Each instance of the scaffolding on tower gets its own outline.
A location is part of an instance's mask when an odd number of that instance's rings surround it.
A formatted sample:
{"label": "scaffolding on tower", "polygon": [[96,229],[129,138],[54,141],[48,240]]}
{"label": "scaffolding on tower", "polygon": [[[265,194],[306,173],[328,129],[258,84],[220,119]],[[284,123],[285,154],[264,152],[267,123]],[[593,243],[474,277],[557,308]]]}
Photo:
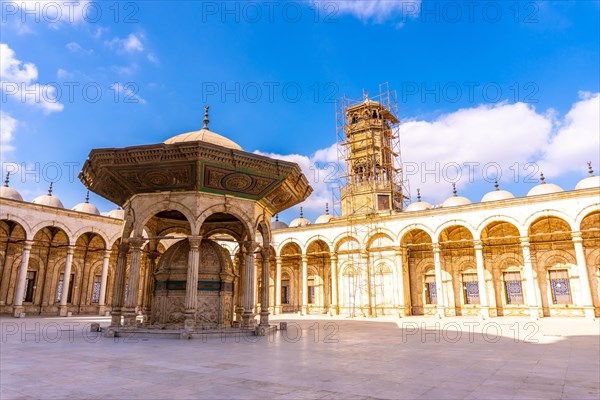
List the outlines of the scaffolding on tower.
{"label": "scaffolding on tower", "polygon": [[[338,180],[332,191],[332,201],[335,215],[345,219],[348,237],[365,242],[373,232],[377,232],[381,215],[388,215],[403,211],[410,198],[408,181],[404,179],[402,167],[399,128],[397,95],[395,91],[390,91],[388,82],[379,85],[379,93],[373,97],[364,91],[361,99],[353,99],[345,95],[336,101],[336,130],[338,157]],[[354,277],[347,276],[341,271],[341,277],[346,280],[344,299],[349,317],[362,316],[373,316],[377,311],[375,288],[372,281],[373,275],[373,261],[369,255],[366,241],[362,246],[358,241],[354,247],[350,246],[342,251],[347,259],[348,271],[354,271]]]}

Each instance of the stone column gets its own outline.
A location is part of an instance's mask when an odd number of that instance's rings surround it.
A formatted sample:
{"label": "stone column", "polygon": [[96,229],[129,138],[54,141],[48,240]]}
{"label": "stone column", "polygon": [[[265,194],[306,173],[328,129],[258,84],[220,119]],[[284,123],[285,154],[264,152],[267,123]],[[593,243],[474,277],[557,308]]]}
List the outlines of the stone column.
{"label": "stone column", "polygon": [[275,286],[275,309],[274,314],[278,315],[282,313],[281,299],[282,279],[282,275],[281,271],[282,265],[282,260],[280,256],[276,256],[276,281]]}
{"label": "stone column", "polygon": [[118,254],[115,278],[113,292],[111,319],[111,326],[121,326],[121,317],[123,305],[123,300],[125,285],[127,256],[129,251],[130,246],[129,242],[125,241],[118,245]]}
{"label": "stone column", "polygon": [[188,258],[187,278],[186,283],[185,308],[185,331],[193,331],[195,328],[195,317],[197,306],[198,275],[199,269],[199,249],[202,238],[201,236],[188,236],[188,240],[190,247]]}
{"label": "stone column", "polygon": [[269,259],[270,255],[270,251],[268,247],[261,249],[262,263],[262,295],[260,315],[260,325],[264,327],[268,327],[269,323],[269,274],[270,264]]}
{"label": "stone column", "polygon": [[301,315],[307,315],[308,313],[308,270],[308,258],[306,255],[302,255],[301,259],[302,265],[302,289],[301,298]]}
{"label": "stone column", "polygon": [[531,259],[530,249],[530,245],[528,237],[520,237],[523,254],[524,264],[524,276],[526,281],[527,295],[527,301],[529,305],[530,310],[530,314],[532,318],[537,320],[539,317],[535,283],[533,273],[533,269]]}
{"label": "stone column", "polygon": [[153,276],[156,269],[156,260],[160,254],[156,251],[150,251],[147,255],[148,262],[147,275],[145,283],[146,284],[144,294],[143,309],[144,323],[149,324],[153,323],[152,312],[152,308],[154,285],[154,280]]}
{"label": "stone column", "polygon": [[369,253],[367,250],[363,250],[360,255],[361,259],[361,264],[364,263],[365,267],[367,283],[367,301],[368,299],[367,306],[368,304],[367,315],[369,316],[373,316],[373,298],[372,300],[373,290],[372,277],[370,265],[369,260]]}
{"label": "stone column", "polygon": [[16,291],[15,292],[15,298],[13,304],[13,316],[19,318],[24,309],[23,306],[23,302],[26,280],[28,267],[28,263],[33,243],[32,241],[26,241],[23,247],[21,261],[18,278]]}
{"label": "stone column", "polygon": [[238,296],[237,296],[235,312],[236,316],[236,326],[241,327],[242,325],[242,317],[244,312],[245,292],[245,251],[244,247],[241,242],[239,246],[239,251],[237,256],[238,274],[237,282],[238,284],[237,292]]}
{"label": "stone column", "polygon": [[74,247],[69,245],[67,248],[66,262],[63,277],[63,281],[61,297],[59,305],[59,316],[68,316],[68,308],[67,303],[70,286],[70,280],[71,270],[74,252]]}
{"label": "stone column", "polygon": [[586,319],[594,320],[595,318],[594,308],[592,302],[591,291],[584,251],[583,246],[583,241],[581,232],[572,232],[572,238],[574,245],[577,265],[578,265],[580,289],[581,295],[581,306],[583,307]]}
{"label": "stone column", "polygon": [[111,252],[109,249],[105,249],[103,256],[103,260],[101,278],[101,282],[99,302],[99,315],[104,315],[106,311],[105,308],[106,291],[108,272]]}
{"label": "stone column", "polygon": [[484,320],[489,318],[489,309],[487,295],[487,291],[485,281],[485,274],[482,242],[480,240],[476,240],[474,243],[477,270],[479,294],[480,302],[481,316]]}
{"label": "stone column", "polygon": [[251,241],[244,242],[245,251],[244,288],[243,297],[244,301],[243,305],[244,309],[242,316],[242,327],[246,329],[254,329],[255,325],[254,315],[255,299],[255,284],[254,280],[255,272],[255,261],[254,250],[256,246],[256,242]]}
{"label": "stone column", "polygon": [[395,281],[397,285],[396,298],[396,302],[399,316],[404,317],[406,312],[405,307],[404,281],[403,256],[403,247],[398,247],[395,252],[396,264],[396,270],[394,271],[395,277]]}
{"label": "stone column", "polygon": [[443,286],[442,274],[440,256],[441,250],[438,243],[433,243],[433,251],[435,271],[436,288],[437,306],[437,314],[438,318],[443,318],[445,315],[445,302]]}
{"label": "stone column", "polygon": [[143,238],[131,238],[129,241],[132,247],[128,280],[128,287],[127,298],[125,299],[124,322],[124,326],[133,327],[137,325],[137,316],[136,309],[138,301],[140,270],[142,247],[145,241]]}
{"label": "stone column", "polygon": [[339,315],[338,290],[338,258],[337,254],[332,252],[330,253],[331,269],[331,276],[332,282],[331,286],[332,290],[331,297],[331,309],[334,315]]}

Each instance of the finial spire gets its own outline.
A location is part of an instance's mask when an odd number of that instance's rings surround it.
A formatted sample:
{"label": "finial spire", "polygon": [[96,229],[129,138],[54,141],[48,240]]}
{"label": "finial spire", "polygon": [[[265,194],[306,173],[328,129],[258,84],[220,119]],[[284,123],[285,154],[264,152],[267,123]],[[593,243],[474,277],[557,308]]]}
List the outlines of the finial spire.
{"label": "finial spire", "polygon": [[325,210],[326,215],[329,215],[329,206],[327,201],[326,205]]}
{"label": "finial spire", "polygon": [[495,180],[495,182],[494,186],[496,191],[500,190],[499,189],[499,185],[498,180]]}
{"label": "finial spire", "polygon": [[52,196],[52,194],[53,182],[51,180],[48,191],[48,196]]}
{"label": "finial spire", "polygon": [[457,195],[456,183],[453,182],[452,184],[453,190],[453,196],[456,197]]}
{"label": "finial spire", "polygon": [[[594,170],[593,170],[591,161],[589,161],[587,162],[588,168],[588,172],[590,176],[594,176]],[[8,176],[7,174],[7,178],[8,180]]]}
{"label": "finial spire", "polygon": [[207,104],[205,107],[204,121],[203,119],[204,124],[203,129],[208,129],[209,117],[209,107]]}
{"label": "finial spire", "polygon": [[417,188],[417,201],[420,202],[421,202],[421,197],[420,188]]}
{"label": "finial spire", "polygon": [[540,173],[540,178],[541,184],[545,184],[546,183],[545,181],[545,177],[543,173],[544,172]]}
{"label": "finial spire", "polygon": [[279,218],[277,213],[275,216],[276,222],[279,222]]}
{"label": "finial spire", "polygon": [[7,172],[6,177],[4,182],[4,186],[7,187],[9,187],[9,182],[10,172]]}
{"label": "finial spire", "polygon": [[300,218],[303,218],[303,207],[300,207]]}
{"label": "finial spire", "polygon": [[89,203],[89,196],[90,194],[88,189],[86,195],[85,199],[85,203]]}

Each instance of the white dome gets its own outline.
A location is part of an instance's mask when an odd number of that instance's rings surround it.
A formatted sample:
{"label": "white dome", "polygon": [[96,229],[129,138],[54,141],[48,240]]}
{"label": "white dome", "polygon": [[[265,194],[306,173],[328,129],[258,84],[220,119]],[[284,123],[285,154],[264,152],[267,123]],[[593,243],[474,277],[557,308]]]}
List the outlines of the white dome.
{"label": "white dome", "polygon": [[447,199],[442,203],[442,207],[451,207],[464,205],[471,204],[471,201],[467,198],[463,196],[456,196],[456,195]]}
{"label": "white dome", "polygon": [[19,192],[13,188],[5,186],[1,186],[0,189],[0,198],[5,198],[14,200],[23,201],[23,199]]}
{"label": "white dome", "polygon": [[63,204],[62,203],[58,197],[51,195],[43,195],[36,198],[32,201],[32,203],[58,208],[64,208]]}
{"label": "white dome", "polygon": [[122,209],[115,209],[110,211],[105,215],[108,217],[118,219],[124,219],[124,210]]}
{"label": "white dome", "polygon": [[211,131],[204,127],[202,130],[185,133],[181,134],[170,138],[164,141],[165,144],[171,144],[183,142],[187,142],[200,141],[217,145],[223,147],[238,150],[242,150],[241,146],[229,139],[223,136]]}
{"label": "white dome", "polygon": [[72,210],[74,211],[92,214],[100,215],[100,213],[96,206],[87,202],[83,202],[85,203],[80,203],[73,207]]}
{"label": "white dome", "polygon": [[302,217],[294,219],[290,222],[289,227],[301,227],[311,225],[311,222],[307,219]]}
{"label": "white dome", "polygon": [[322,224],[329,223],[333,216],[328,214],[325,214],[320,216],[316,219],[315,224]]}
{"label": "white dome", "polygon": [[544,183],[539,184],[531,189],[527,194],[527,196],[532,196],[550,194],[554,193],[563,192],[563,189],[559,187],[560,186],[551,183],[547,183],[543,182]]}
{"label": "white dome", "polygon": [[594,188],[600,188],[600,176],[590,176],[588,177],[583,179],[576,185],[575,190],[587,189]]}
{"label": "white dome", "polygon": [[273,221],[271,225],[272,230],[275,230],[288,228],[288,226],[286,223],[279,221]]}
{"label": "white dome", "polygon": [[422,201],[418,201],[412,203],[407,207],[405,211],[408,212],[421,211],[430,209],[433,207],[430,203]]}
{"label": "white dome", "polygon": [[495,190],[485,194],[482,199],[481,202],[497,201],[500,200],[511,199],[515,197],[511,192],[504,190]]}

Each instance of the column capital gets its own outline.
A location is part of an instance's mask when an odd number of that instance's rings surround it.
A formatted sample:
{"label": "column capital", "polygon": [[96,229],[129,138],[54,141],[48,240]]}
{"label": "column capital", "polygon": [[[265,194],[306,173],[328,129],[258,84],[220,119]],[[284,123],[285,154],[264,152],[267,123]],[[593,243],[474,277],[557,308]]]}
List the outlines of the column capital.
{"label": "column capital", "polygon": [[149,260],[153,261],[160,256],[160,253],[157,251],[151,251],[146,254],[148,255],[146,255]]}
{"label": "column capital", "polygon": [[281,263],[282,261],[282,257],[278,255],[276,255],[275,258],[276,263]]}
{"label": "column capital", "polygon": [[109,249],[105,249],[103,253],[103,258],[110,258],[112,251]]}
{"label": "column capital", "polygon": [[402,246],[397,246],[393,248],[397,256],[402,256],[404,252],[404,247]]}
{"label": "column capital", "polygon": [[127,241],[123,241],[118,245],[119,253],[123,254],[128,252],[130,247],[130,243]]}
{"label": "column capital", "polygon": [[582,243],[583,241],[582,234],[583,233],[579,231],[575,231],[571,233],[572,238],[573,242],[578,243]]}
{"label": "column capital", "polygon": [[334,260],[337,261],[338,259],[338,254],[335,252],[330,252],[330,258],[333,262]]}
{"label": "column capital", "polygon": [[304,254],[302,254],[301,259],[301,260],[303,263],[307,263],[308,261],[308,255]]}
{"label": "column capital", "polygon": [[439,253],[441,250],[439,243],[432,243],[432,251],[435,253]]}
{"label": "column capital", "polygon": [[132,248],[133,251],[140,250],[141,250],[141,248],[146,241],[146,239],[135,237],[133,238],[129,238],[128,241],[131,244]]}
{"label": "column capital", "polygon": [[66,250],[67,248],[67,255],[73,255],[75,250],[75,246],[73,245],[67,245]]}
{"label": "column capital", "polygon": [[530,245],[529,238],[528,236],[524,236],[519,238],[520,239],[520,243],[522,247],[529,247]]}
{"label": "column capital", "polygon": [[243,244],[244,250],[249,253],[253,253],[255,249],[257,246],[257,242],[248,240],[242,242]]}
{"label": "column capital", "polygon": [[261,257],[263,258],[263,261],[268,260],[270,256],[270,250],[269,248],[261,247],[260,250]]}
{"label": "column capital", "polygon": [[29,251],[31,250],[34,243],[33,241],[29,240],[24,242],[23,243],[23,250],[25,251]]}
{"label": "column capital", "polygon": [[480,240],[475,240],[473,241],[474,245],[474,249],[477,250],[482,250],[483,248],[483,242]]}
{"label": "column capital", "polygon": [[187,239],[190,245],[190,249],[192,250],[196,250],[200,247],[201,239],[202,241],[202,236],[195,236],[191,235],[187,237]]}

